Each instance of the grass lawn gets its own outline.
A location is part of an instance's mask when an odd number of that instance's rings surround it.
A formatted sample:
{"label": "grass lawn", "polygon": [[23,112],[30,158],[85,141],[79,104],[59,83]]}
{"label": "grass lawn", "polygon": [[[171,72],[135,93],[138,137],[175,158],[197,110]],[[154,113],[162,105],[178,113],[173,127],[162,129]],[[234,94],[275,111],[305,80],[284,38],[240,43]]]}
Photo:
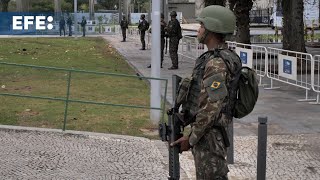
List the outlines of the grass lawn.
{"label": "grass lawn", "polygon": [[[67,68],[113,73],[118,73],[134,75],[135,73],[117,52],[101,38],[79,38],[76,40],[73,38],[13,38],[10,39],[4,38],[0,40],[0,61],[5,62],[44,66]],[[150,137],[142,132],[146,129],[157,128],[149,122],[149,110],[84,104],[78,103],[70,103],[67,120],[66,129],[71,130],[89,131],[96,132],[121,134]],[[71,80],[70,99],[85,100],[110,103],[145,106],[149,106],[149,88],[145,82],[135,78],[107,76],[77,73],[72,73]],[[11,93],[27,95],[65,98],[67,87],[67,72],[63,71],[45,70],[40,69],[0,65],[0,93]],[[62,129],[64,114],[64,102],[58,101],[23,98],[4,96],[0,96],[0,124],[36,127],[55,128]]]}

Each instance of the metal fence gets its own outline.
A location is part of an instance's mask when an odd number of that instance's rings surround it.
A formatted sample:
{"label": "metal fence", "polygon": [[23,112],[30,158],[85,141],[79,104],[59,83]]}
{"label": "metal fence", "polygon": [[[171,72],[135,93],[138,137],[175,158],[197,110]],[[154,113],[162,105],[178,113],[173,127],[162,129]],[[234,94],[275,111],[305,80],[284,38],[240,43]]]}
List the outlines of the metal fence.
{"label": "metal fence", "polygon": [[320,92],[320,55],[315,55],[313,58],[314,62],[313,60],[312,67],[311,75],[312,83],[312,87],[313,91],[315,91],[317,93],[316,102],[310,102],[310,104],[320,104],[320,96],[319,98]]}
{"label": "metal fence", "polygon": [[164,118],[165,108],[165,102],[164,100],[161,106],[163,107],[159,108],[155,107],[142,106],[126,104],[116,104],[104,102],[99,102],[86,100],[72,99],[70,97],[71,82],[72,74],[76,73],[85,74],[89,74],[107,76],[111,76],[126,77],[142,79],[162,81],[164,81],[165,85],[164,95],[164,99],[166,99],[167,93],[168,80],[167,79],[148,77],[130,75],[122,74],[110,73],[90,71],[83,70],[69,69],[53,67],[41,66],[30,65],[24,64],[9,63],[5,62],[0,62],[0,65],[5,66],[12,66],[16,67],[29,68],[33,70],[36,69],[44,69],[54,71],[58,71],[65,72],[67,73],[67,77],[66,96],[64,97],[59,97],[39,96],[27,95],[11,93],[0,93],[1,96],[8,96],[24,98],[28,98],[48,100],[59,101],[65,102],[64,115],[63,128],[62,128],[64,132],[66,129],[66,124],[68,111],[68,107],[69,103],[78,103],[91,104],[109,106],[132,108],[148,109],[161,110],[162,112],[162,122]]}
{"label": "metal fence", "polygon": [[273,80],[274,80],[297,87],[302,88],[306,90],[306,95],[305,99],[298,100],[300,101],[312,101],[316,99],[308,99],[308,93],[312,87],[312,80],[311,75],[313,58],[311,54],[292,51],[274,48],[268,48],[267,74],[267,77],[271,79],[271,87],[265,89],[274,89],[273,84]]}

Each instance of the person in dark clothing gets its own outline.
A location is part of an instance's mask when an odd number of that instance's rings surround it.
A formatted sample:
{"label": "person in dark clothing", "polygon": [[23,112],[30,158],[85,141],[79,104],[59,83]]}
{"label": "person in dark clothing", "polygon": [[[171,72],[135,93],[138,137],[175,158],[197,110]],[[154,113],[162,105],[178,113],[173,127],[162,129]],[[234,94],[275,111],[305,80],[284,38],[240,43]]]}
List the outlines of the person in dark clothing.
{"label": "person in dark clothing", "polygon": [[[161,34],[160,38],[161,44],[161,68],[163,68],[164,53],[165,43],[165,39],[166,35],[165,28],[167,24],[166,23],[164,20],[164,15],[165,14],[161,13],[161,20],[160,24],[161,30],[160,34]],[[150,68],[151,68],[151,64],[147,67]]]}
{"label": "person in dark clothing", "polygon": [[85,37],[85,34],[86,28],[85,28],[87,23],[85,18],[83,15],[82,20],[81,24],[80,22],[83,32],[83,37]]}
{"label": "person in dark clothing", "polygon": [[181,27],[179,21],[175,18],[177,17],[177,13],[174,11],[173,11],[170,13],[171,19],[168,24],[167,29],[166,28],[169,38],[170,38],[169,43],[169,50],[170,56],[172,63],[172,67],[168,68],[170,70],[178,69],[178,51],[179,41],[182,37]]}
{"label": "person in dark clothing", "polygon": [[62,36],[62,30],[63,32],[65,37],[65,22],[64,17],[61,17],[60,21],[59,22],[59,26],[60,36]]}
{"label": "person in dark clothing", "polygon": [[67,36],[72,36],[72,20],[70,16],[69,16],[67,20],[68,29],[69,31],[69,35]]}
{"label": "person in dark clothing", "polygon": [[125,16],[123,16],[123,18],[120,23],[120,26],[122,31],[123,41],[120,42],[125,42],[126,40],[126,29],[128,29],[128,21],[127,21]]}
{"label": "person in dark clothing", "polygon": [[145,33],[149,28],[149,23],[145,20],[145,16],[143,13],[140,18],[140,22],[139,23],[138,28],[140,32],[140,39],[142,44],[142,48],[139,50],[145,50]]}

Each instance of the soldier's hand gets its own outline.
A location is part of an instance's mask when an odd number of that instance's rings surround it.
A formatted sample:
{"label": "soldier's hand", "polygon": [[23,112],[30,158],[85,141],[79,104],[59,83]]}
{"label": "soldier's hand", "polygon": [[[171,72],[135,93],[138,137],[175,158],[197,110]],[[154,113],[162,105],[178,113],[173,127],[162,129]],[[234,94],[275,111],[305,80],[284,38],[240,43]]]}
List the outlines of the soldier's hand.
{"label": "soldier's hand", "polygon": [[184,136],[175,141],[170,144],[170,146],[174,146],[179,144],[180,146],[180,153],[182,153],[184,151],[188,151],[191,147],[189,143],[189,138],[188,136]]}

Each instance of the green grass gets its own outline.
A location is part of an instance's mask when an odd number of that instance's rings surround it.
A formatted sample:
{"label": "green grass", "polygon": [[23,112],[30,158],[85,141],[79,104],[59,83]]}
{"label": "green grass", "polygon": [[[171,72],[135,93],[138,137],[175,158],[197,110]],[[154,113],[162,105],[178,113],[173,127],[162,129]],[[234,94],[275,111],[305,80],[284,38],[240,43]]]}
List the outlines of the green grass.
{"label": "green grass", "polygon": [[[66,68],[113,73],[117,73],[134,75],[135,73],[123,59],[107,42],[100,38],[80,38],[76,40],[73,38],[25,38],[21,39],[0,39],[0,61],[14,63],[34,65]],[[157,128],[149,122],[149,110],[84,104],[78,103],[70,103],[67,120],[66,129],[97,132],[121,134],[137,136],[146,136],[140,129],[152,129]],[[118,104],[122,104],[144,106],[149,106],[149,94],[150,90],[146,83],[136,78],[98,75],[78,73],[72,73],[70,95],[70,99],[85,100]],[[68,72],[62,71],[46,70],[40,69],[0,65],[0,93],[13,93],[26,95],[55,97],[66,98]],[[58,101],[23,98],[4,96],[0,96],[0,124],[26,126],[31,127],[62,128],[64,115],[64,102]]]}

